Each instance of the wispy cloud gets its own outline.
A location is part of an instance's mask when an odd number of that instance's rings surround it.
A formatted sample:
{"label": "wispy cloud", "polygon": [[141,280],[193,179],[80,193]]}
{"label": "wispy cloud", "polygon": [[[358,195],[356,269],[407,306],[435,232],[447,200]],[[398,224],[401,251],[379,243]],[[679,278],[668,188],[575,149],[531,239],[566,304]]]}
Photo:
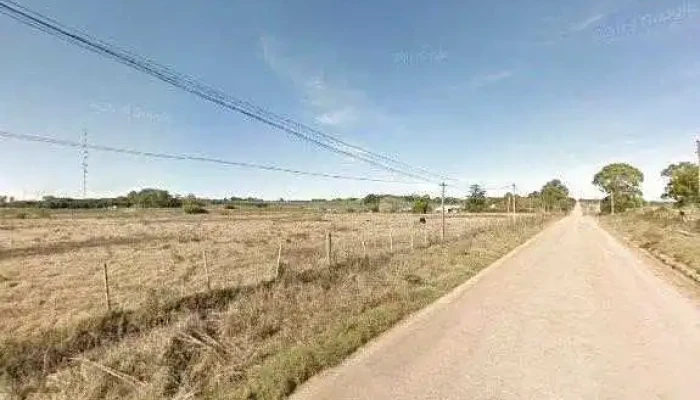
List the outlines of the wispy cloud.
{"label": "wispy cloud", "polygon": [[695,18],[700,11],[699,5],[691,2],[686,2],[681,5],[658,12],[642,14],[641,13],[631,14],[623,17],[617,18],[617,21],[611,24],[597,26],[596,31],[596,37],[603,39],[616,39],[640,34],[649,30],[676,25],[689,21]]}
{"label": "wispy cloud", "polygon": [[579,32],[583,31],[587,29],[597,22],[605,18],[605,14],[598,14],[593,16],[592,16],[581,21],[578,21],[570,25],[568,31],[571,32]]}
{"label": "wispy cloud", "polygon": [[509,79],[514,75],[514,71],[510,70],[501,70],[487,73],[482,75],[478,75],[474,77],[470,80],[469,85],[474,88],[478,88],[493,84]]}
{"label": "wispy cloud", "polygon": [[544,38],[537,40],[532,44],[539,46],[553,46],[582,33],[590,29],[598,26],[600,22],[605,20],[611,14],[608,12],[592,15],[566,23],[562,18],[547,17],[546,19],[554,26],[549,29],[550,31]]}
{"label": "wispy cloud", "polygon": [[348,107],[336,110],[324,113],[316,117],[316,121],[322,124],[327,125],[333,126],[340,125],[345,125],[350,123],[356,120],[356,110],[352,107]]}
{"label": "wispy cloud", "polygon": [[342,79],[331,80],[324,68],[311,64],[303,57],[288,54],[285,47],[275,38],[263,35],[260,39],[260,47],[264,61],[273,72],[281,78],[288,80],[300,91],[304,103],[308,106],[313,118],[317,123],[334,127],[349,127],[368,119],[376,119],[382,117],[370,103],[363,91],[344,85]]}

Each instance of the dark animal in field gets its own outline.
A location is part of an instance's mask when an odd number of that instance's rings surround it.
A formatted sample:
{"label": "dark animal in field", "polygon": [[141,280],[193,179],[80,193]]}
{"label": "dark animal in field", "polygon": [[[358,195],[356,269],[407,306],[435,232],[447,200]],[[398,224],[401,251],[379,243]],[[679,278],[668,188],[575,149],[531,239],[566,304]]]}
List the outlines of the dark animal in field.
{"label": "dark animal in field", "polygon": [[422,224],[426,224],[426,220],[425,217],[420,217],[419,219],[419,223]]}

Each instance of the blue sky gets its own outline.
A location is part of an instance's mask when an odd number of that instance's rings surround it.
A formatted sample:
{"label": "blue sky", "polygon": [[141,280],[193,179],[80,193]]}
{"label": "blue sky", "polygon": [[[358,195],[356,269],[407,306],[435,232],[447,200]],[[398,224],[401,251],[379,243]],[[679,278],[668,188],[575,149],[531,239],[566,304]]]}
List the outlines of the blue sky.
{"label": "blue sky", "polygon": [[[169,0],[102,2],[82,0],[20,0],[22,4],[72,26],[173,67],[217,88],[362,146],[465,181],[460,188],[449,189],[456,196],[472,181],[495,187],[515,182],[522,193],[537,189],[548,179],[561,178],[577,196],[600,196],[590,182],[594,173],[607,162],[626,161],[638,166],[646,175],[644,190],[647,198],[658,198],[664,185],[658,174],[667,163],[694,159],[693,141],[700,128],[700,1],[452,1],[428,2],[382,1],[173,1]],[[93,143],[155,151],[193,154],[307,170],[394,179],[364,163],[319,150],[264,125],[204,101],[140,73],[0,16],[0,130],[78,140],[84,129]],[[235,195],[294,198],[357,196],[370,192],[439,193],[437,185],[407,185],[327,180],[190,162],[154,160],[92,151],[89,157],[89,196],[117,195],[139,187],[163,187],[175,192],[221,197]],[[79,196],[81,192],[81,158],[77,150],[0,139],[0,192],[20,197],[34,197],[49,194]]]}

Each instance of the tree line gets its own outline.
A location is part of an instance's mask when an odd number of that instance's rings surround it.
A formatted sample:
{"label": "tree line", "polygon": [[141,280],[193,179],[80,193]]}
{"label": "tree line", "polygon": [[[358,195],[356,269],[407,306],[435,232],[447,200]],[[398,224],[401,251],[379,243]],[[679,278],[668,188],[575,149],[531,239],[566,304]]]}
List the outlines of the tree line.
{"label": "tree line", "polygon": [[[644,175],[642,171],[627,163],[614,163],[604,166],[594,177],[592,183],[606,195],[601,202],[601,213],[622,212],[630,208],[641,207],[644,203],[641,187],[644,181]],[[676,207],[684,207],[700,203],[699,173],[698,166],[690,162],[671,163],[659,173],[666,182],[662,198],[674,201]]]}
{"label": "tree line", "polygon": [[[271,202],[252,197],[232,197],[220,199],[199,198],[192,194],[184,196],[174,195],[167,190],[146,188],[138,191],[131,191],[127,195],[108,198],[79,199],[67,197],[46,196],[39,200],[18,200],[5,196],[0,196],[0,207],[60,209],[99,209],[136,207],[141,208],[184,208],[186,212],[195,213],[205,212],[205,206],[219,205],[228,208],[247,206],[262,208],[268,206]],[[559,180],[555,179],[544,185],[541,190],[524,197],[509,193],[501,197],[489,197],[480,185],[471,185],[470,194],[465,198],[445,197],[445,205],[461,205],[464,210],[471,212],[496,211],[505,211],[514,197],[518,211],[524,212],[539,210],[569,210],[575,202],[569,198],[569,189]],[[410,211],[417,213],[429,213],[441,202],[441,198],[415,194],[407,195],[369,194],[362,198],[311,199],[311,203],[325,203],[330,202],[356,204],[370,212],[380,212],[382,202],[391,201],[404,205],[389,212]],[[303,201],[286,201],[280,198],[279,203],[298,204],[309,202]]]}
{"label": "tree line", "polygon": [[483,212],[498,207],[499,211],[503,211],[501,204],[510,202],[514,204],[515,210],[520,212],[551,211],[570,211],[577,201],[570,197],[570,192],[567,186],[559,179],[553,179],[544,184],[541,189],[530,193],[525,197],[512,193],[507,193],[501,198],[490,198],[486,196],[486,191],[482,186],[474,184],[470,186],[469,194],[465,201],[465,209],[469,212]]}
{"label": "tree line", "polygon": [[109,198],[101,198],[79,199],[67,197],[44,196],[41,200],[20,200],[18,201],[13,198],[5,196],[0,196],[0,207],[33,208],[62,209],[92,209],[137,207],[146,208],[176,208],[183,207],[187,205],[202,205],[212,202],[198,199],[193,195],[181,196],[173,195],[166,190],[147,188],[139,191],[132,191],[125,196],[121,196]]}
{"label": "tree line", "polygon": [[[148,188],[137,191],[131,191],[127,195],[110,198],[82,199],[63,197],[46,196],[41,200],[17,200],[9,196],[0,196],[0,207],[63,209],[89,209],[134,207],[147,208],[186,208],[192,212],[201,212],[206,205],[223,205],[227,207],[243,204],[264,207],[269,203],[259,198],[247,197],[233,197],[221,199],[201,199],[191,194],[186,196],[174,195],[166,190]],[[511,200],[515,199],[516,210],[521,212],[548,211],[569,211],[577,201],[571,198],[569,189],[558,179],[553,179],[543,185],[541,189],[530,193],[525,197],[510,192],[502,197],[488,197],[485,189],[479,185],[472,185],[466,198],[449,197],[445,199],[446,204],[462,205],[467,212],[504,211]],[[644,181],[644,175],[641,170],[627,163],[613,163],[605,166],[594,175],[592,183],[606,195],[601,202],[601,212],[605,213],[625,211],[630,208],[641,207],[644,203],[641,187]],[[700,203],[699,175],[698,166],[690,162],[671,163],[659,173],[667,181],[661,198],[675,201],[676,207],[683,207]],[[378,212],[383,199],[391,198],[410,204],[412,212],[421,213],[430,212],[441,199],[424,195],[391,195],[369,194],[361,199],[354,198],[330,200],[336,202],[341,201],[362,203],[369,211]],[[325,202],[329,200],[314,199],[313,202]],[[299,203],[297,200],[288,203]]]}

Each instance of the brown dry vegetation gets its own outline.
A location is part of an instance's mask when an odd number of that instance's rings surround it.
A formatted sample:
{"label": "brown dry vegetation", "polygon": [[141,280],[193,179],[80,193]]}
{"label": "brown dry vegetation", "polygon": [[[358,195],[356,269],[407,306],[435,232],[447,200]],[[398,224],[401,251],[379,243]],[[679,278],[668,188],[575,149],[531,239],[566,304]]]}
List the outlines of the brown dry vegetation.
{"label": "brown dry vegetation", "polygon": [[603,225],[622,235],[625,239],[642,248],[647,250],[661,258],[669,257],[674,261],[684,264],[697,274],[700,274],[700,212],[688,209],[684,211],[685,217],[681,216],[680,211],[666,207],[655,207],[630,211],[612,216],[605,216],[600,219]]}
{"label": "brown dry vegetation", "polygon": [[[422,307],[465,280],[543,227],[545,218],[530,216],[517,219],[465,217],[448,218],[448,245],[424,247],[439,242],[439,218],[430,218],[425,228],[416,223],[417,217],[404,215],[281,213],[191,216],[159,215],[124,218],[55,218],[39,220],[4,220],[0,232],[0,286],[0,367],[4,384],[20,397],[53,398],[281,398],[314,373],[338,361],[412,311]],[[102,262],[109,263],[115,311],[106,314],[101,269]],[[334,246],[334,264],[329,267],[324,259],[324,236],[332,231]],[[213,290],[207,292],[201,253],[206,250]],[[274,274],[279,242],[284,246],[280,276]],[[412,235],[416,250],[409,249]]]}

